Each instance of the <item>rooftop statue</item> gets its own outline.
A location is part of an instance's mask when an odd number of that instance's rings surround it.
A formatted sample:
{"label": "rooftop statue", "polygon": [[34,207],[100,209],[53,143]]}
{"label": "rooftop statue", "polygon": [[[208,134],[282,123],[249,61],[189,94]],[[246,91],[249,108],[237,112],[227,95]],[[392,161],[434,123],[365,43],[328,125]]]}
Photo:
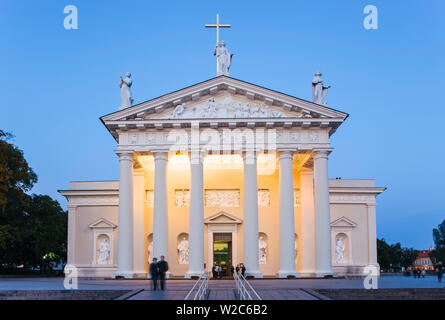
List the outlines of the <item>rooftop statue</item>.
{"label": "rooftop statue", "polygon": [[327,105],[327,104],[324,100],[328,90],[331,86],[324,86],[321,78],[322,74],[321,72],[317,71],[312,81],[312,96],[313,102],[322,105]]}
{"label": "rooftop statue", "polygon": [[121,97],[121,108],[119,109],[124,109],[130,107],[133,103],[134,101],[131,90],[132,82],[131,77],[131,73],[127,72],[126,76],[124,79],[121,75],[120,79]]}
{"label": "rooftop statue", "polygon": [[214,54],[217,58],[218,67],[217,72],[217,76],[224,75],[228,76],[233,54],[230,54],[225,45],[225,41],[220,41],[222,42],[215,44]]}

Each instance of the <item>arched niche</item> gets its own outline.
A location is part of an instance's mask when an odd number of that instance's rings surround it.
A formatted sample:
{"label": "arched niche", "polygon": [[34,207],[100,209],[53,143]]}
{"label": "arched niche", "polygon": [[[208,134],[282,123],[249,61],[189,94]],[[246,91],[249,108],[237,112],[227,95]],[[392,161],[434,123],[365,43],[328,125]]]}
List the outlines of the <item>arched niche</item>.
{"label": "arched niche", "polygon": [[184,265],[189,264],[189,235],[186,233],[180,233],[177,238],[177,258],[178,264]]}
{"label": "arched niche", "polygon": [[107,265],[111,264],[111,240],[109,235],[107,234],[97,234],[96,241],[96,264],[103,265]]}
{"label": "arched niche", "polygon": [[258,255],[259,259],[259,264],[267,264],[268,260],[269,253],[268,238],[267,234],[263,233],[264,232],[259,232],[258,237],[258,247],[259,251]]}
{"label": "arched niche", "polygon": [[147,244],[148,262],[149,264],[152,263],[153,257],[153,233],[150,233],[147,237]]}
{"label": "arched niche", "polygon": [[340,265],[348,265],[350,262],[350,241],[349,236],[345,233],[341,232],[337,232],[335,236],[334,241],[334,258],[335,264]]}
{"label": "arched niche", "polygon": [[93,248],[93,254],[92,265],[113,265],[113,254],[114,250],[113,245],[113,235],[117,226],[111,222],[106,219],[102,218],[90,224],[89,227],[93,234],[92,238],[93,242],[92,246]]}
{"label": "arched niche", "polygon": [[295,263],[297,264],[298,257],[299,251],[298,244],[299,238],[298,240],[298,236],[295,232],[294,237],[294,247],[295,253],[294,251],[295,255]]}

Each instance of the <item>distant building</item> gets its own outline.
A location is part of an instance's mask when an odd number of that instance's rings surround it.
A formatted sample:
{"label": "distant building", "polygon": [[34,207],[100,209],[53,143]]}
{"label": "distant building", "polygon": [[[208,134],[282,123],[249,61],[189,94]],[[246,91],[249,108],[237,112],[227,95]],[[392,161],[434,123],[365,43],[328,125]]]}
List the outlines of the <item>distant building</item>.
{"label": "distant building", "polygon": [[428,250],[424,250],[419,252],[417,257],[413,265],[414,267],[414,269],[423,268],[426,270],[434,270],[434,266],[429,255],[429,254],[433,249],[431,246]]}

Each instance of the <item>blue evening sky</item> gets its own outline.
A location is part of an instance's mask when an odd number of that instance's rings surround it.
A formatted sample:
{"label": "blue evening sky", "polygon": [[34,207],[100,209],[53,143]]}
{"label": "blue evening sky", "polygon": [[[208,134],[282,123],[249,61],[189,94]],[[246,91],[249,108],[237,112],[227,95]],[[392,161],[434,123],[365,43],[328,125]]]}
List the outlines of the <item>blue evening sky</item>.
{"label": "blue evening sky", "polygon": [[[203,28],[205,23],[215,23],[217,13],[221,14],[221,23],[232,23],[232,29],[221,30],[221,37],[235,54],[230,76],[306,99],[311,100],[311,81],[315,70],[321,70],[326,84],[332,85],[327,97],[328,105],[351,115],[332,137],[333,152],[330,157],[329,174],[331,178],[375,178],[377,185],[389,188],[378,198],[377,217],[377,234],[392,243],[400,240],[402,245],[422,249],[432,245],[432,229],[445,219],[445,198],[444,97],[445,6],[443,1],[348,0],[324,1],[182,1],[0,0],[0,128],[15,134],[12,142],[23,150],[26,158],[40,178],[32,192],[52,195],[66,208],[66,200],[57,193],[57,189],[67,189],[69,181],[118,179],[119,172],[115,141],[101,123],[98,117],[117,110],[120,101],[119,76],[131,70],[134,82],[133,91],[136,103],[215,77],[215,61],[213,55],[216,31]],[[363,8],[369,4],[376,5],[379,11],[379,30],[366,30],[363,26]],[[79,9],[79,29],[67,31],[63,28],[64,6],[74,4]]]}

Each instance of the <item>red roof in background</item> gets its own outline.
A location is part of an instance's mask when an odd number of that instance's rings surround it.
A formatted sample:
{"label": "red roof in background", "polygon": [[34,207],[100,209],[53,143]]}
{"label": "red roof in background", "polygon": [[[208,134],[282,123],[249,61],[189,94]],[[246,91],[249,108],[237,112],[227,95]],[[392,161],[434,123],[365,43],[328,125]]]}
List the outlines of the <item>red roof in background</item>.
{"label": "red roof in background", "polygon": [[427,250],[425,250],[420,252],[419,251],[417,258],[429,258],[429,252],[431,251]]}

